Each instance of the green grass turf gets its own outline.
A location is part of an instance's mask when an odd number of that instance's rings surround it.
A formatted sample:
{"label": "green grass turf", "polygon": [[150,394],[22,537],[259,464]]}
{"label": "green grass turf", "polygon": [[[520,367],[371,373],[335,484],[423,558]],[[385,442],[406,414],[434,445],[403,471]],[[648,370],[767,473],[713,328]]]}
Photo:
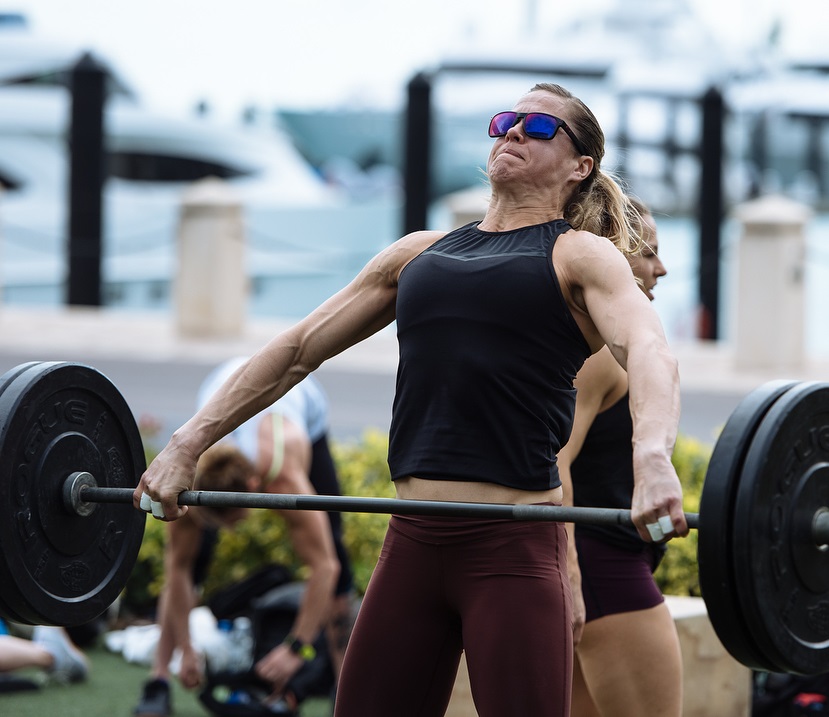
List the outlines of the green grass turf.
{"label": "green grass turf", "polygon": [[[67,685],[47,683],[37,691],[10,693],[0,693],[0,716],[5,717],[130,717],[139,697],[142,685],[148,676],[148,668],[126,662],[120,655],[114,654],[99,646],[85,650],[90,662],[90,672],[88,680],[83,683]],[[211,714],[202,707],[195,692],[184,690],[174,679],[173,684],[173,708],[175,717],[204,717]],[[302,706],[301,717],[330,717],[332,710],[330,701],[322,699],[309,699]],[[20,674],[37,679],[37,673],[23,670]]]}

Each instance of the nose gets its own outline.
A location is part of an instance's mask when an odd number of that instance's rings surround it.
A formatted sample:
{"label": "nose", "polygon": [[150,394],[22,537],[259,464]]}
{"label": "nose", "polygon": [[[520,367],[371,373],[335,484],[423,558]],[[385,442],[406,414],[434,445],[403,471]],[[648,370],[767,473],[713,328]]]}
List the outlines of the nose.
{"label": "nose", "polygon": [[522,117],[520,118],[516,118],[515,122],[510,128],[507,132],[505,136],[509,139],[513,137],[521,138],[525,137],[523,130],[523,124],[524,118]]}
{"label": "nose", "polygon": [[667,275],[668,272],[660,258],[657,255],[656,260],[655,273],[657,277],[661,277]]}

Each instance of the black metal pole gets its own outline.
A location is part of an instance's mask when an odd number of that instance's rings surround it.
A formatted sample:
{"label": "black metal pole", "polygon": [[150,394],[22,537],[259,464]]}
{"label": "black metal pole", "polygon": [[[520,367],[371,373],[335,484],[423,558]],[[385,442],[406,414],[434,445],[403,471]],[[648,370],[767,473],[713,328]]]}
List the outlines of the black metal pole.
{"label": "black metal pole", "polygon": [[[185,491],[179,495],[178,505],[210,507],[240,507],[291,510],[316,510],[411,515],[497,518],[520,521],[546,521],[573,522],[602,525],[632,525],[631,511],[623,509],[540,505],[474,503],[443,501],[409,500],[389,498],[298,494],[273,494],[214,491]],[[133,489],[123,488],[83,486],[78,493],[80,502],[95,503],[132,503]],[[686,513],[686,519],[690,528],[698,528],[698,513]]]}
{"label": "black metal pole", "polygon": [[698,338],[715,340],[719,338],[719,289],[721,225],[723,214],[722,179],[723,151],[723,131],[725,112],[723,97],[717,87],[710,87],[702,99],[702,124],[700,154],[701,173],[700,180],[699,229],[700,233],[699,250],[699,285],[700,319],[698,329]]}
{"label": "black metal pole", "polygon": [[428,208],[430,192],[432,119],[431,104],[432,77],[424,72],[420,72],[411,79],[408,85],[408,99],[405,118],[404,139],[404,184],[405,188],[403,230],[404,234],[425,229],[427,225]]}
{"label": "black metal pole", "polygon": [[104,113],[107,71],[93,56],[86,52],[73,67],[70,74],[71,100],[71,111],[68,142],[69,160],[68,279],[66,298],[69,305],[101,306],[102,197],[106,171],[104,140]]}

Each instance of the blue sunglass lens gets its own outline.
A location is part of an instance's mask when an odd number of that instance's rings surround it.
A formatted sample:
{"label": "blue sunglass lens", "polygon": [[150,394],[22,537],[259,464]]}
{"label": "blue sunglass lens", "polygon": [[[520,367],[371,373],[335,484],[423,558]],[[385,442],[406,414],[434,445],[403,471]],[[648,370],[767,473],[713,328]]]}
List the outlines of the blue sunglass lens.
{"label": "blue sunglass lens", "polygon": [[517,116],[516,112],[501,112],[492,118],[489,129],[489,137],[497,137],[504,136],[511,127],[514,126]]}
{"label": "blue sunglass lens", "polygon": [[528,114],[524,119],[524,128],[527,135],[534,138],[549,140],[553,138],[559,126],[558,121],[553,116],[542,114]]}
{"label": "blue sunglass lens", "polygon": [[[525,133],[530,137],[549,140],[553,138],[559,126],[557,119],[550,115],[535,113],[531,113],[523,116]],[[494,138],[504,136],[516,123],[520,114],[510,111],[499,113],[492,118],[489,129],[489,136]]]}

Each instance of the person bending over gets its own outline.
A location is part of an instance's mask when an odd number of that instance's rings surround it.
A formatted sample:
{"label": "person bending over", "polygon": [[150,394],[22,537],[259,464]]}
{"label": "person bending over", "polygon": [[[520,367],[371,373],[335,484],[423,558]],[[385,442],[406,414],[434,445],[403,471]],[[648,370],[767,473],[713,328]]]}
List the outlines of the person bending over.
{"label": "person bending over", "polygon": [[[339,485],[327,441],[327,400],[316,380],[311,376],[204,454],[199,461],[196,484],[200,490],[312,494],[316,492],[339,494]],[[310,511],[277,510],[287,523],[289,537],[296,555],[310,569],[303,597],[290,637],[255,664],[255,672],[274,686],[274,697],[284,696],[290,706],[295,707],[295,699],[285,688],[304,663],[302,646],[313,643],[325,628],[336,678],[350,630],[352,579],[350,562],[342,543],[339,515]],[[171,714],[169,663],[177,647],[181,650],[180,681],[187,689],[199,686],[204,679],[202,659],[191,643],[187,616],[197,602],[197,587],[205,576],[219,527],[231,527],[246,516],[246,509],[198,507],[188,512],[184,519],[168,525],[164,565],[164,584],[159,602],[158,620],[161,632],[150,679],[144,686],[141,699],[134,713],[141,717]],[[200,390],[199,401],[206,402],[228,372],[245,360],[238,358],[220,366],[209,375]]]}

